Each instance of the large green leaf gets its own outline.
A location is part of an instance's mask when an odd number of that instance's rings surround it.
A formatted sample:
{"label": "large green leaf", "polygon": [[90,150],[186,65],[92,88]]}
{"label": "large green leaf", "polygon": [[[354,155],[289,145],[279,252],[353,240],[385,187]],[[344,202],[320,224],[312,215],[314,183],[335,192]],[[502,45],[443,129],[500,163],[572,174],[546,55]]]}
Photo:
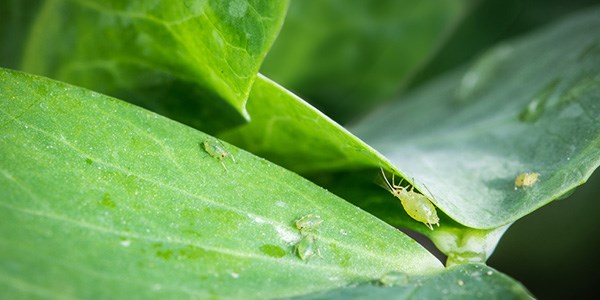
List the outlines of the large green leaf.
{"label": "large green leaf", "polygon": [[338,121],[345,122],[361,114],[378,103],[389,98],[400,89],[402,83],[436,51],[437,47],[469,8],[472,1],[446,1],[428,0],[424,1],[388,0],[351,1],[339,0],[297,0],[291,2],[289,12],[281,32],[263,65],[261,72],[304,98]]}
{"label": "large green leaf", "polygon": [[[430,191],[437,206],[456,221],[474,228],[493,228],[508,224],[547,203],[564,195],[587,179],[600,163],[600,40],[600,9],[594,9],[574,16],[545,30],[515,41],[498,46],[476,61],[470,69],[456,71],[375,112],[351,130],[387,157],[405,174],[416,179],[418,187],[423,191]],[[536,172],[540,174],[539,181],[530,187],[515,188],[515,178],[523,172]]]}
{"label": "large green leaf", "polygon": [[[187,101],[209,101],[216,97],[222,98],[246,118],[245,103],[256,74],[283,21],[288,1],[248,0],[218,1],[214,0],[160,1],[49,0],[38,17],[27,46],[23,67],[26,71],[47,76],[114,95],[125,95],[132,100],[144,103],[145,96],[152,96],[158,91],[152,87],[177,89],[178,84],[187,83],[195,87],[187,89],[187,94],[194,94]],[[164,110],[168,110],[174,94],[162,93],[157,101],[163,101]]]}
{"label": "large green leaf", "polygon": [[[410,274],[427,273],[442,269],[439,261],[413,240],[388,225],[295,174],[229,145],[220,145],[234,157],[219,161],[200,146],[204,142],[217,143],[215,139],[193,129],[131,105],[90,91],[34,76],[2,69],[0,75],[0,281],[3,298],[34,296],[69,298],[119,298],[134,295],[139,298],[224,297],[262,298],[292,296],[375,279],[390,271],[398,271]],[[322,216],[323,223],[314,234],[321,255],[304,261],[293,252],[302,235],[293,222],[308,213]]]}
{"label": "large green leaf", "polygon": [[405,274],[388,274],[377,282],[332,290],[293,298],[296,299],[395,299],[516,299],[532,299],[531,294],[519,283],[497,271],[484,265],[476,264],[468,264],[450,268],[440,274],[420,276],[409,276]]}

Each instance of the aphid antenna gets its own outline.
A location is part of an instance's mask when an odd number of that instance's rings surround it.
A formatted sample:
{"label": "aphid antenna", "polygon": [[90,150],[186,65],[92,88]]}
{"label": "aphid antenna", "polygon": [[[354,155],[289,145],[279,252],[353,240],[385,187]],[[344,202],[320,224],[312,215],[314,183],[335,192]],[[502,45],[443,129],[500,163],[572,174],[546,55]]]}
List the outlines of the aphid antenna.
{"label": "aphid antenna", "polygon": [[[390,191],[394,191],[394,186],[388,181],[383,169],[380,163],[380,168],[381,172],[386,184]],[[392,179],[393,181],[393,177],[392,176]],[[392,175],[393,176],[393,172]]]}
{"label": "aphid antenna", "polygon": [[404,189],[406,188],[402,187],[402,184],[404,180],[404,178],[401,178],[400,183],[399,181],[398,185],[395,185],[394,180],[395,180],[394,173],[392,173],[392,181],[393,185],[396,189],[401,188],[399,189]]}
{"label": "aphid antenna", "polygon": [[435,198],[432,193],[428,188],[426,184],[425,186],[424,182],[423,185],[427,191],[429,195],[430,199],[435,199]]}

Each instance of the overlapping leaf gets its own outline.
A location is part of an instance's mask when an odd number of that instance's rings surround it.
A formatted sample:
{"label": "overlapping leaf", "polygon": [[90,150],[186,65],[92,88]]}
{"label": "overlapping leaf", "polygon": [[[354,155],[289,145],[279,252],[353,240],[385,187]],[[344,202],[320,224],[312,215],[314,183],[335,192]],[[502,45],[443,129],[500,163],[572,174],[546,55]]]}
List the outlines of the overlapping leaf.
{"label": "overlapping leaf", "polygon": [[355,169],[382,165],[389,167],[384,158],[366,144],[355,137],[342,127],[303,100],[267,78],[261,75],[254,85],[248,103],[248,110],[252,117],[251,122],[219,135],[223,138],[260,156],[267,157],[271,160],[293,170],[301,172],[308,172],[320,170]]}
{"label": "overlapping leaf", "polygon": [[[187,108],[207,105],[197,103],[224,100],[246,118],[245,102],[262,61],[278,32],[285,16],[287,1],[242,0],[224,1],[205,0],[168,1],[141,1],[53,0],[47,2],[38,17],[27,46],[23,67],[25,71],[47,76],[114,95],[124,96],[129,100],[144,104],[149,107],[171,113],[174,107],[183,106]],[[173,103],[174,91],[188,94],[186,100],[192,103]],[[189,87],[185,92],[180,89],[180,84]],[[224,110],[217,105],[213,110]],[[189,123],[195,121],[183,118]]]}

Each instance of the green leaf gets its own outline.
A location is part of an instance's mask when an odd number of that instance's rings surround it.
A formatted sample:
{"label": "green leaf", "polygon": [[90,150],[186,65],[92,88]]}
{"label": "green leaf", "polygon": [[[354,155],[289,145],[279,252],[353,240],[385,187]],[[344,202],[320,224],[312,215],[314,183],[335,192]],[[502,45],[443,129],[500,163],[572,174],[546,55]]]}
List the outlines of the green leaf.
{"label": "green leaf", "polygon": [[[442,269],[439,261],[413,240],[388,225],[295,174],[193,129],[131,105],[87,90],[15,71],[0,70],[0,192],[0,284],[7,299],[33,296],[61,298],[125,298],[134,295],[141,298],[166,298],[211,297],[256,298],[287,297],[330,289],[376,279],[391,271],[413,274],[429,273]],[[294,221],[308,214],[317,214],[324,222],[309,234],[320,254],[302,261],[294,250],[302,236]],[[203,142],[218,146],[207,152]],[[232,157],[218,158],[222,149]]]}
{"label": "green leaf", "polygon": [[383,277],[378,283],[360,285],[353,287],[347,287],[293,298],[297,299],[533,299],[530,293],[519,283],[505,275],[489,267],[477,264],[469,264],[451,268],[439,274],[422,276],[408,276],[404,274],[389,274]]}
{"label": "green leaf", "polygon": [[[246,118],[245,102],[260,65],[281,27],[287,7],[287,1],[247,0],[220,1],[210,0],[162,1],[143,1],[125,2],[121,1],[79,0],[73,1],[55,0],[47,2],[37,20],[29,40],[23,66],[26,71],[47,76],[114,95],[127,95],[134,101],[144,102],[145,96],[156,93],[155,85],[166,89],[174,85],[192,83],[195,89],[188,89],[186,93],[194,93],[196,97],[190,97],[190,101],[202,101],[195,98],[222,98]],[[167,103],[162,105],[168,108],[172,93],[166,93],[159,96],[168,99],[156,99]],[[141,95],[133,94],[132,90],[141,91]]]}
{"label": "green leaf", "polygon": [[437,51],[437,47],[469,8],[471,1],[403,1],[393,0],[381,1],[302,0],[291,2],[289,12],[281,32],[261,69],[262,73],[308,100],[328,115],[341,122],[346,122],[398,92],[402,83]]}
{"label": "green leaf", "polygon": [[221,134],[220,137],[246,149],[255,154],[259,155],[298,172],[312,172],[320,170],[353,169],[383,165],[387,166],[384,158],[366,144],[358,139],[338,124],[303,100],[264,76],[259,76],[252,89],[248,102],[248,111],[253,118],[249,123]]}
{"label": "green leaf", "polygon": [[[564,195],[587,180],[600,163],[600,44],[600,32],[596,29],[600,24],[600,12],[598,8],[574,16],[545,30],[515,41],[499,45],[473,63],[470,69],[456,71],[375,112],[351,130],[391,160],[404,174],[415,178],[418,189],[432,194],[434,203],[450,217],[469,227],[484,229],[496,228],[511,223],[547,203]],[[515,186],[516,176],[526,172],[540,173],[539,181],[529,186],[519,188]]]}

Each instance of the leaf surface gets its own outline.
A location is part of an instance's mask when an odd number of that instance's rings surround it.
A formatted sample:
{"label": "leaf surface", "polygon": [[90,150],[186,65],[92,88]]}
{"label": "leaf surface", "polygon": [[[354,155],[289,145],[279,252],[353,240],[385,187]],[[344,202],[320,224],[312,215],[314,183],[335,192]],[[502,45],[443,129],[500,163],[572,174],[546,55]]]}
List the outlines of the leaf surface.
{"label": "leaf surface", "polygon": [[[350,130],[385,155],[406,175],[415,178],[417,186],[421,191],[430,192],[436,205],[453,219],[469,227],[489,229],[509,224],[547,203],[564,195],[587,180],[600,163],[600,40],[600,9],[595,9],[574,15],[564,21],[521,39],[499,45],[481,57],[468,69],[453,72],[391,104],[380,109]],[[536,172],[540,174],[538,181],[529,186],[519,187],[514,182],[519,174]]]}
{"label": "leaf surface", "polygon": [[377,284],[366,284],[353,287],[347,287],[293,298],[296,299],[426,299],[533,299],[530,293],[519,283],[505,275],[485,265],[472,264],[454,267],[433,276],[408,276],[404,274],[390,274],[386,276]]}
{"label": "leaf surface", "polygon": [[[0,73],[0,229],[0,285],[6,298],[36,296],[54,298],[120,298],[135,295],[141,298],[233,297],[258,298],[285,297],[334,288],[375,279],[392,270],[412,274],[429,273],[442,269],[440,262],[413,240],[390,226],[297,175],[271,163],[195,130],[127,103],[86,90],[43,78],[3,69]],[[294,221],[307,214],[318,214],[324,221],[312,234],[320,255],[302,261],[294,250],[302,236]],[[220,161],[202,146],[202,142],[214,143],[232,156]]]}
{"label": "leaf surface", "polygon": [[[195,86],[186,92],[196,94],[188,101],[224,100],[246,118],[245,102],[260,65],[281,27],[287,7],[287,1],[247,0],[219,1],[210,0],[160,1],[144,1],[54,0],[48,1],[38,17],[27,46],[27,50],[23,65],[25,71],[50,77],[113,95],[124,95],[143,103],[145,97],[157,93],[152,87],[159,86],[163,89],[176,86],[182,82]],[[168,102],[162,105],[169,107],[169,99],[155,99]],[[168,93],[160,96],[169,98],[174,96]],[[135,94],[130,90],[138,90],[141,94]]]}

